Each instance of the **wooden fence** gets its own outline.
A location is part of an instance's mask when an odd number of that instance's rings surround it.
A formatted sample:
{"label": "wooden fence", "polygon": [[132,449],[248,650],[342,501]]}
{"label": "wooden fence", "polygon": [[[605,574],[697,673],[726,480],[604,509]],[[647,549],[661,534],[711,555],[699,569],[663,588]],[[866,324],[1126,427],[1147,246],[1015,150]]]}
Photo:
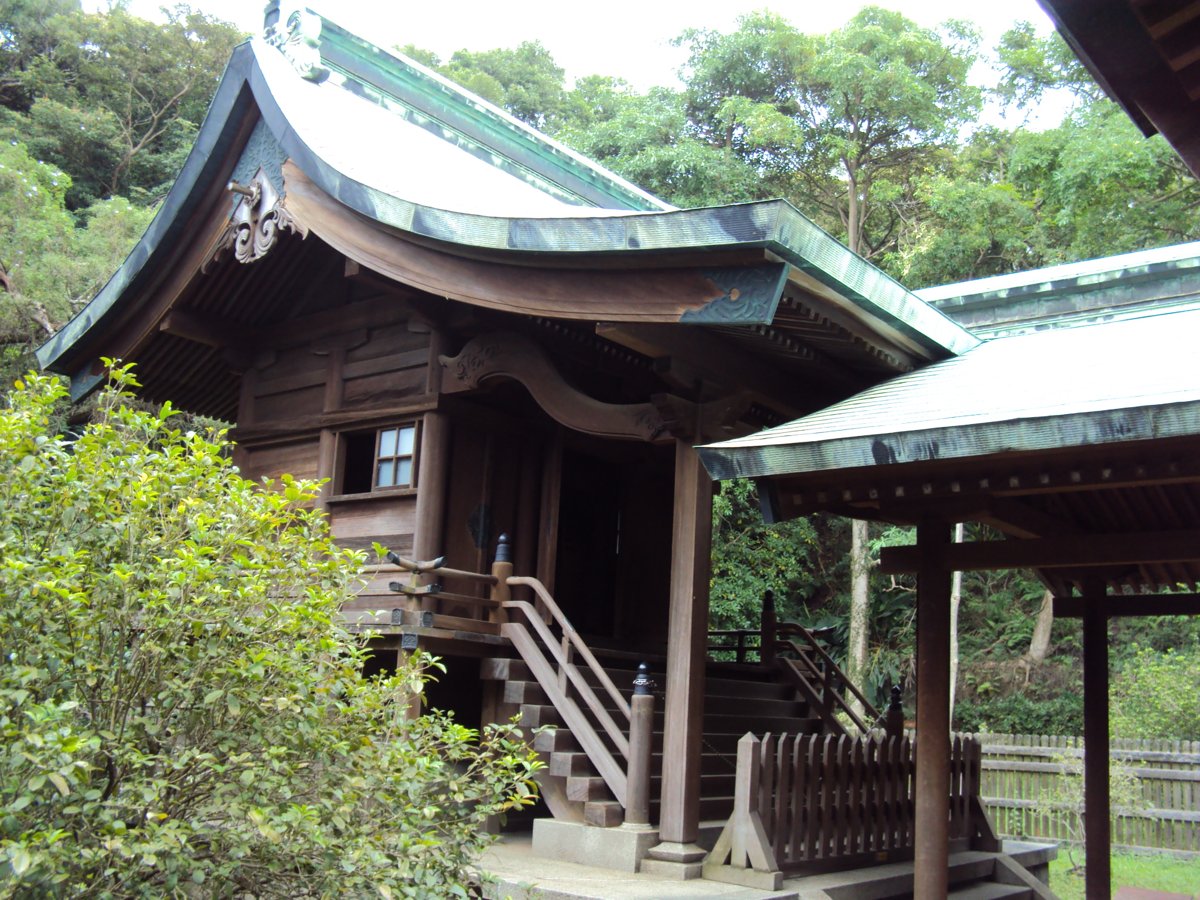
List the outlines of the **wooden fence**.
{"label": "wooden fence", "polygon": [[[982,746],[982,796],[998,831],[1005,836],[1064,841],[1079,840],[1078,813],[1081,806],[1082,737],[982,734],[974,736]],[[1200,742],[1157,740],[1113,740],[1110,746],[1114,815],[1112,839],[1114,846],[1151,849],[1187,856],[1200,855]]]}
{"label": "wooden fence", "polygon": [[[748,869],[763,877],[805,873],[851,868],[864,864],[911,858],[913,846],[915,749],[908,737],[854,738],[843,735],[767,735],[761,738],[748,734],[739,741],[734,811],[705,865],[705,876],[756,884],[745,877]],[[952,846],[964,850],[981,830],[992,838],[979,803],[981,756],[977,741],[957,735],[952,742],[950,758],[950,837]]]}

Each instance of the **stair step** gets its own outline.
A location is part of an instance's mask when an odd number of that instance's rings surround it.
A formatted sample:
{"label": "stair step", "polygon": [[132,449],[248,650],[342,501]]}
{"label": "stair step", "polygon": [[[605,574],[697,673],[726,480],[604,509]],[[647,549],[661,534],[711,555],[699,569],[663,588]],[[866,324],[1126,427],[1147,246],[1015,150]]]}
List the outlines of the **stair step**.
{"label": "stair step", "polygon": [[501,658],[482,658],[480,665],[480,679],[486,681],[506,681],[511,679],[526,681],[533,680],[528,667],[521,659]]}
{"label": "stair step", "polygon": [[948,892],[948,898],[956,898],[956,900],[998,900],[1010,898],[1014,900],[1032,900],[1034,894],[1029,888],[1022,885],[1014,885],[1000,884],[993,882],[977,882],[972,884],[954,888]]}
{"label": "stair step", "polygon": [[587,801],[611,800],[612,796],[603,778],[596,776],[568,776],[566,780],[566,792],[569,800],[589,802]]}
{"label": "stair step", "polygon": [[816,734],[821,732],[821,720],[816,718],[765,717],[725,715],[704,715],[704,730],[706,734],[710,732],[744,734],[749,731],[761,736],[763,733]]}
{"label": "stair step", "polygon": [[579,751],[580,747],[577,741],[567,728],[550,726],[534,735],[534,749],[542,753],[566,752]]}
{"label": "stair step", "polygon": [[584,803],[583,812],[584,820],[587,824],[600,827],[613,827],[622,824],[624,817],[624,812],[620,804],[613,800],[605,801],[591,801]]}
{"label": "stair step", "polygon": [[560,751],[551,753],[549,768],[550,774],[560,777],[587,775],[595,775],[596,773],[586,753],[582,752],[566,752]]}
{"label": "stair step", "polygon": [[549,705],[539,705],[527,704],[521,706],[520,711],[519,725],[524,728],[537,728],[552,725],[562,728],[562,719],[556,708]]}
{"label": "stair step", "polygon": [[503,702],[518,705],[528,704],[537,705],[543,705],[548,702],[544,692],[538,683],[534,681],[507,680],[504,684],[503,695]]}

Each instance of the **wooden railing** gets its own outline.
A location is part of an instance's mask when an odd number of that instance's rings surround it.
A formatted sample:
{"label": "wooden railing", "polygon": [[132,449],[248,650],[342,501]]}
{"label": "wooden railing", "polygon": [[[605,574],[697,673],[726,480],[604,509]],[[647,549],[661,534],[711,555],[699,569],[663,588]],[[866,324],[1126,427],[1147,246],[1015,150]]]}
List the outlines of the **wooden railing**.
{"label": "wooden railing", "polygon": [[[814,873],[911,858],[913,849],[915,748],[907,737],[853,738],[843,735],[766,735],[761,739],[749,733],[739,741],[734,811],[705,863],[705,876],[775,890],[785,874]],[[980,802],[980,744],[969,738],[954,736],[950,756],[950,838],[953,849],[997,849],[998,842]]]}
{"label": "wooden railing", "polygon": [[[840,668],[821,644],[819,636],[825,629],[811,630],[795,623],[778,623],[776,616],[773,591],[764,592],[760,630],[738,629],[714,630],[709,632],[708,651],[715,654],[732,654],[736,663],[759,663],[777,667],[807,702],[813,713],[821,718],[825,729],[836,734],[849,734],[839,714],[844,715],[862,735],[883,723],[883,716]],[[852,699],[860,703],[861,715],[855,708]]]}
{"label": "wooden railing", "polygon": [[[389,554],[389,562],[414,576],[410,585],[392,584],[391,589],[412,598],[429,596],[472,605],[487,612],[498,623],[499,633],[510,641],[613,795],[625,810],[626,824],[649,824],[649,776],[654,699],[648,690],[636,690],[631,702],[621,693],[540,580],[512,574],[511,552],[506,535],[501,535],[490,575],[446,568],[440,559],[421,563]],[[448,593],[435,584],[424,585],[420,576],[464,578],[490,587],[488,598]],[[527,588],[533,593],[533,602],[512,598],[512,587]],[[587,672],[607,697],[615,712],[611,712],[586,676]]]}
{"label": "wooden railing", "polygon": [[[501,604],[511,619],[500,626],[502,635],[509,639],[617,800],[625,807],[627,800],[627,768],[630,755],[629,726],[631,714],[630,705],[621,694],[545,588],[536,578],[510,577],[506,582],[511,586],[522,585],[533,589],[541,607],[549,613],[552,624],[547,624],[532,603],[511,599]],[[613,702],[620,724],[605,707],[574,661],[576,655]],[[512,621],[513,614],[518,614],[523,621]],[[579,702],[592,714],[586,716]]]}
{"label": "wooden railing", "polygon": [[[786,623],[778,626],[773,652],[775,663],[809,704],[812,711],[821,718],[825,728],[834,733],[847,734],[845,726],[837,714],[841,713],[852,722],[862,735],[883,722],[880,713],[837,665],[812,632],[797,624]],[[859,715],[851,701],[851,697],[857,700],[863,712]]]}

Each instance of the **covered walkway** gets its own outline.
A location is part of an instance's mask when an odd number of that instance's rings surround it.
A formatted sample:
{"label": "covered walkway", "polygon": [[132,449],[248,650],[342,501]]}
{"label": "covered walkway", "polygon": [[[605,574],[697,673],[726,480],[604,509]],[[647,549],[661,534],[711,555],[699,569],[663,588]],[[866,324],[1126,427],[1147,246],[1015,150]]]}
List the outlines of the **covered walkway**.
{"label": "covered walkway", "polygon": [[[1083,618],[1086,747],[1085,772],[1087,803],[1087,896],[1110,897],[1108,789],[1107,618],[1115,615],[1200,614],[1200,453],[1200,376],[1193,359],[1200,335],[1200,312],[1180,312],[995,340],[955,358],[878,386],[813,415],[762,433],[702,448],[701,456],[714,478],[755,478],[776,519],[823,511],[916,527],[917,544],[883,551],[880,568],[886,573],[915,573],[918,579],[916,897],[946,896],[950,577],[954,570],[1033,568],[1056,595],[1055,615]],[[951,527],[961,521],[992,525],[999,539],[952,545]]]}

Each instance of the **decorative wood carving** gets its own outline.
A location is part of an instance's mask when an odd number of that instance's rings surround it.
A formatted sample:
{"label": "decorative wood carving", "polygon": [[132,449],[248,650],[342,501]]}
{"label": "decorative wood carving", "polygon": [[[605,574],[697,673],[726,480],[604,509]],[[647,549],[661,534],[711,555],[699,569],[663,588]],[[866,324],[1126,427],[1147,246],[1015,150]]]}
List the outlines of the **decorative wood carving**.
{"label": "decorative wood carving", "polygon": [[280,50],[300,76],[316,83],[324,82],[329,76],[329,69],[322,65],[320,50],[321,18],[308,10],[297,10],[289,16],[285,28],[277,24],[268,29],[264,37],[269,44]]}
{"label": "decorative wood carving", "polygon": [[235,258],[242,263],[250,263],[262,258],[277,242],[281,231],[292,231],[303,238],[307,236],[307,228],[297,221],[282,203],[283,199],[261,167],[247,186],[232,180],[226,188],[241,197],[231,216],[230,224],[201,267],[203,271],[229,247],[233,247]]}
{"label": "decorative wood carving", "polygon": [[442,393],[455,393],[473,390],[490,379],[509,378],[523,385],[546,413],[564,426],[584,433],[614,438],[654,441],[667,436],[667,426],[654,404],[610,404],[589,397],[568,384],[536,343],[520,335],[500,332],[478,337],[470,341],[457,356],[438,356],[443,369]]}

